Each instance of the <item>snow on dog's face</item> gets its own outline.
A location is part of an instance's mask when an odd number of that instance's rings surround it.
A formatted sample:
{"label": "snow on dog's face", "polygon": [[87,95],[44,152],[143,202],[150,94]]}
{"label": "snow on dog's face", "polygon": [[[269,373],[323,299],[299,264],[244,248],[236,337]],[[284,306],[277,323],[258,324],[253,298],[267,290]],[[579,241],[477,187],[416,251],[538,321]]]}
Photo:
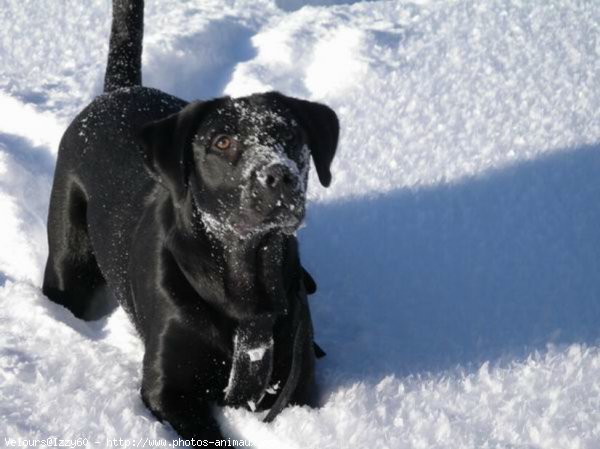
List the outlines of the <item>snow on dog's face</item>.
{"label": "snow on dog's face", "polygon": [[293,232],[300,224],[304,216],[307,177],[310,161],[305,132],[290,112],[280,105],[266,103],[263,96],[234,100],[226,100],[213,111],[200,125],[192,141],[193,155],[193,173],[191,187],[202,220],[206,228],[216,236],[224,238],[232,233],[245,237],[277,228],[287,233]]}
{"label": "snow on dog's face", "polygon": [[336,149],[339,127],[335,113],[326,106],[273,93],[266,93],[237,99],[225,98],[190,104],[180,112],[143,128],[141,134],[147,166],[158,181],[169,189],[176,205],[184,204],[186,198],[192,198],[195,205],[193,219],[201,222],[208,231],[221,240],[236,236],[245,238],[275,229],[288,233],[294,232],[300,224],[304,216],[309,161],[311,154],[321,183],[327,187],[331,179],[329,168]]}

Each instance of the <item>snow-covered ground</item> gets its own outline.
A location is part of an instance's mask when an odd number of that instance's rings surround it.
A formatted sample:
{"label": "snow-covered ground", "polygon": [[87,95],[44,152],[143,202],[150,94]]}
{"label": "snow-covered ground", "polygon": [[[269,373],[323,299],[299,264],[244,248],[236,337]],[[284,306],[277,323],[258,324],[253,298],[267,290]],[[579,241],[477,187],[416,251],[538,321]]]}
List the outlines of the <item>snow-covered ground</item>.
{"label": "snow-covered ground", "polygon": [[[330,104],[338,113],[343,128],[332,188],[325,190],[312,178],[307,226],[299,232],[304,262],[317,279],[320,292],[311,298],[317,340],[329,355],[318,363],[318,377],[324,393],[322,409],[288,408],[270,425],[248,412],[231,409],[217,411],[227,436],[250,439],[259,448],[498,448],[599,449],[600,443],[600,9],[596,0],[454,0],[377,1],[275,0],[147,0],[144,64],[144,83],[190,99],[273,89]],[[122,310],[98,322],[84,323],[44,298],[39,289],[46,253],[45,218],[58,140],[69,121],[101,88],[108,39],[110,0],[2,0],[0,13],[0,269],[0,438],[90,438],[90,448],[111,438],[177,438],[172,430],[154,420],[139,399],[141,346]]]}

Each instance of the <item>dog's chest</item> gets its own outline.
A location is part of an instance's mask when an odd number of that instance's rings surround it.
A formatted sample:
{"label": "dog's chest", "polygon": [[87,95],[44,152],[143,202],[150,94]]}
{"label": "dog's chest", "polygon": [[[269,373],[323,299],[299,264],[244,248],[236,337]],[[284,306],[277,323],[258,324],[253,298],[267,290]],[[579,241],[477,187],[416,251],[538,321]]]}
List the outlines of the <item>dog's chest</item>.
{"label": "dog's chest", "polygon": [[182,240],[176,242],[174,250],[176,259],[186,278],[201,297],[219,308],[228,315],[239,318],[260,313],[276,313],[285,312],[287,302],[284,285],[282,264],[284,263],[281,237],[266,239],[259,244],[249,245],[241,244],[218,248],[202,245],[190,251],[194,246],[189,242]]}
{"label": "dog's chest", "polygon": [[223,265],[224,269],[222,271],[225,294],[233,300],[246,301],[256,300],[259,295],[259,288],[258,263],[255,252],[243,249],[233,248],[225,252],[223,256]]}
{"label": "dog's chest", "polygon": [[248,248],[244,247],[231,248],[225,255],[225,264],[226,268],[225,279],[226,290],[231,297],[241,301],[250,301],[256,304],[257,312],[264,312],[279,313],[284,311],[286,302],[283,275],[284,271],[282,267],[284,262],[283,251],[283,244],[281,236],[271,236],[262,241],[257,245]]}

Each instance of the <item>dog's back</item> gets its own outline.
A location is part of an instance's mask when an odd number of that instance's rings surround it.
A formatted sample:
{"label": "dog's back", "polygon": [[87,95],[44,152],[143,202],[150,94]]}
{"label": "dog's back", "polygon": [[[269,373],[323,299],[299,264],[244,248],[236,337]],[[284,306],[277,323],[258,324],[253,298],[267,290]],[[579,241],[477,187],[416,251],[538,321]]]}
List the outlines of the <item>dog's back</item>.
{"label": "dog's back", "polygon": [[[82,238],[76,239],[77,245],[70,243],[63,259],[86,260],[82,270],[81,278],[99,287],[107,283],[110,290],[124,306],[131,302],[127,285],[128,249],[130,244],[124,237],[133,235],[132,229],[137,223],[144,208],[144,199],[154,184],[144,167],[142,153],[136,140],[136,133],[143,124],[162,118],[181,109],[187,103],[154,89],[142,87],[121,88],[98,97],[76,117],[66,131],[61,141],[50,202],[48,229],[50,252],[66,252],[65,233],[80,232]],[[101,295],[92,299],[81,297],[77,300],[69,291],[83,292],[83,287],[69,286],[65,279],[60,289],[68,296],[63,304],[80,317],[92,319],[105,312],[106,307],[95,302],[105,300]],[[54,266],[48,264],[44,292],[51,295]],[[67,223],[78,225],[69,230],[64,229]]]}

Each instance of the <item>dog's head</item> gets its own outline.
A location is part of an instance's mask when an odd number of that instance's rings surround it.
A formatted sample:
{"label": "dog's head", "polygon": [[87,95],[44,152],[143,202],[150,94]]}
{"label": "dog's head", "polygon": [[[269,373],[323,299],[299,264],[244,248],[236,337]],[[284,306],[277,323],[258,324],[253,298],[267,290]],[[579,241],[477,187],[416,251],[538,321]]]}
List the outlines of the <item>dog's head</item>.
{"label": "dog's head", "polygon": [[227,97],[204,102],[192,102],[181,111],[164,119],[145,125],[140,133],[146,164],[153,176],[168,189],[176,206],[180,208],[187,198],[192,198],[201,220],[209,232],[222,239],[230,238],[234,234],[243,238],[262,233],[275,228],[289,234],[298,228],[304,216],[308,170],[312,156],[321,185],[328,186],[331,180],[330,166],[337,146],[339,126],[336,114],[329,108],[321,104],[288,97],[274,92],[235,99]]}

